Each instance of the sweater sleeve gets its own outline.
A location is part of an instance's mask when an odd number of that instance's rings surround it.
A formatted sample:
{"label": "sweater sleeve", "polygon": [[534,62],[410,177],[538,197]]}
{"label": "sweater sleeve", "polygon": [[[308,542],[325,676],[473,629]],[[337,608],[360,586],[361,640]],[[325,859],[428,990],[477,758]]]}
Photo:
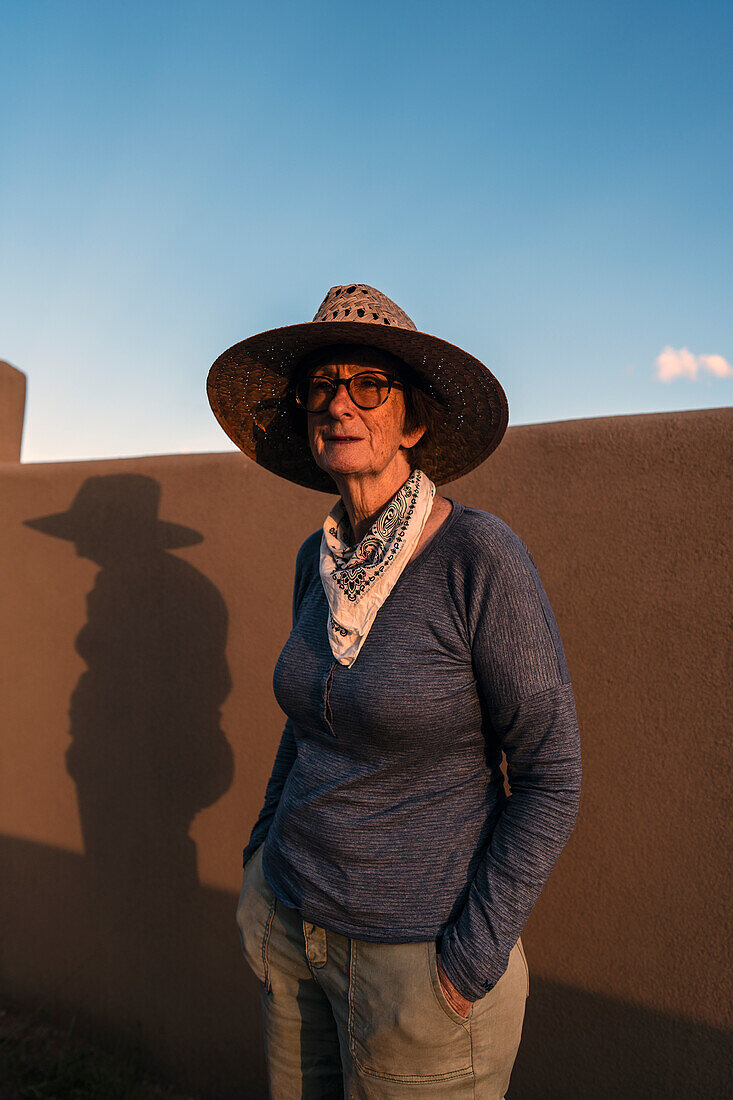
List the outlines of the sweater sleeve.
{"label": "sweater sleeve", "polygon": [[[265,840],[279,803],[283,788],[297,756],[297,746],[291,721],[288,717],[285,724],[271,774],[266,787],[264,803],[251,832],[249,840],[243,851],[243,866]],[[316,538],[320,533],[316,532],[303,543],[297,555],[293,593],[292,616],[294,626],[302,599],[313,574],[313,551],[321,540]]]}
{"label": "sweater sleeve", "polygon": [[522,540],[500,520],[494,530],[487,532],[468,585],[468,625],[475,673],[493,731],[506,757],[510,794],[474,876],[465,904],[453,924],[444,931],[440,959],[451,982],[466,999],[477,1000],[492,988],[507,968],[509,956],[576,821],[582,775],[579,736],[573,691],[557,624],[534,562]]}

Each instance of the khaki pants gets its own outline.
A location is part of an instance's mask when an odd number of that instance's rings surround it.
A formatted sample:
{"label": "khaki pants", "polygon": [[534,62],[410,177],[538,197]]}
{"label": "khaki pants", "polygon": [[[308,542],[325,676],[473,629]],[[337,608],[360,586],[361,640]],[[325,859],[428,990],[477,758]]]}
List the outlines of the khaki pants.
{"label": "khaki pants", "polygon": [[297,912],[277,901],[263,875],[261,846],[246,863],[236,917],[245,958],[260,981],[269,1087],[272,1100],[388,1100],[394,1098],[465,1100],[501,1100],[505,1095],[520,1039],[528,986],[528,970],[520,941],[512,951],[507,970],[491,991],[475,1003],[467,1020],[458,1015],[445,999],[438,979],[435,941],[400,944],[376,944],[351,939],[303,921]]}

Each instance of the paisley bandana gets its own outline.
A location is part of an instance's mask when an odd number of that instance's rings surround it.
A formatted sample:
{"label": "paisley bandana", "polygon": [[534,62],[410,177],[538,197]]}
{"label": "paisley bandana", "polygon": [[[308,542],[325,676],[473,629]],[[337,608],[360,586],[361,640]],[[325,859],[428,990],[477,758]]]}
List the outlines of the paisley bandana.
{"label": "paisley bandana", "polygon": [[357,545],[349,545],[350,524],[343,501],[338,501],[324,522],[320,553],[320,576],[329,605],[328,633],[332,652],[339,663],[348,667],[354,663],[379,610],[412,556],[431,510],[436,487],[423,471],[415,469]]}

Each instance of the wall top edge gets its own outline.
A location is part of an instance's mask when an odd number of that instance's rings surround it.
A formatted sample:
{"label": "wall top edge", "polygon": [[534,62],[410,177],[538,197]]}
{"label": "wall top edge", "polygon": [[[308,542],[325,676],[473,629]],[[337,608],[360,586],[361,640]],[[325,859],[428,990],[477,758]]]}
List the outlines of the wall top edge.
{"label": "wall top edge", "polygon": [[[660,424],[665,421],[724,420],[733,417],[733,405],[701,409],[615,415],[536,422],[524,424],[510,425],[507,429],[507,438],[515,433],[529,433],[559,431],[565,433],[574,431],[586,432],[589,426],[602,430],[607,428],[637,430],[645,423]],[[112,465],[119,470],[126,466],[139,467],[139,463],[188,464],[211,464],[223,461],[242,462],[248,467],[256,464],[234,447],[225,451],[181,453],[154,453],[132,456],[20,462],[0,462],[0,475],[23,470],[40,472],[45,468],[99,467],[104,468]]]}
{"label": "wall top edge", "polygon": [[4,373],[11,376],[20,376],[23,380],[27,380],[27,374],[4,359],[0,359],[0,372]]}

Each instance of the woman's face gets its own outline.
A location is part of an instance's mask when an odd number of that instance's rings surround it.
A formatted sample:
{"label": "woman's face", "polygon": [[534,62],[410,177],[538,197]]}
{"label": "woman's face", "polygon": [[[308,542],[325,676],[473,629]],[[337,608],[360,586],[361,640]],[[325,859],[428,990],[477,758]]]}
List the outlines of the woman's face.
{"label": "woman's face", "polygon": [[[425,429],[419,428],[409,432],[404,431],[405,405],[402,390],[393,386],[385,403],[373,409],[360,409],[351,399],[344,386],[339,385],[328,407],[321,413],[308,413],[308,435],[312,454],[317,465],[332,476],[378,476],[391,468],[404,467],[405,477],[409,472],[409,462],[402,448],[410,448],[418,442]],[[334,356],[310,372],[310,377],[323,377],[332,381],[349,378],[364,371],[390,375],[394,374],[377,353],[356,350],[348,354],[348,360],[341,356]]]}

